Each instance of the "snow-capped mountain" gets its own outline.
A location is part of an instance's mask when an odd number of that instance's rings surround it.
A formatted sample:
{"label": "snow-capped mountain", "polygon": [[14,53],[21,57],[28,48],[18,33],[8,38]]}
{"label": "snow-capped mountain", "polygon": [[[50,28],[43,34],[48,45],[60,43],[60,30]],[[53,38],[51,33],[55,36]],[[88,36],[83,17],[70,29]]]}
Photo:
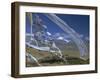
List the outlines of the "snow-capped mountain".
{"label": "snow-capped mountain", "polygon": [[69,35],[62,33],[54,33],[56,34],[52,35],[53,39],[56,40],[61,40],[67,43],[69,43],[71,40]]}
{"label": "snow-capped mountain", "polygon": [[[71,41],[69,37],[68,36],[68,35],[61,33],[63,34],[57,33],[53,34],[47,31],[45,35],[46,39],[53,39],[54,41],[58,40],[59,41],[63,41],[67,43],[69,43]],[[31,36],[31,34],[29,33],[27,33],[26,36],[27,37],[26,40],[27,42],[27,38]],[[32,37],[34,37],[34,34],[32,34]],[[28,38],[28,40],[29,40],[29,39]]]}

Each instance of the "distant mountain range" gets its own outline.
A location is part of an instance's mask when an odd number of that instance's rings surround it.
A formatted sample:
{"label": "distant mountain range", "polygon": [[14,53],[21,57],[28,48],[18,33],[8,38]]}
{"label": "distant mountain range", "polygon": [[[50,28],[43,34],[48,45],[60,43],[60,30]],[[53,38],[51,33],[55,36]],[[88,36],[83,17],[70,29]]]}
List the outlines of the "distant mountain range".
{"label": "distant mountain range", "polygon": [[[50,39],[54,40],[57,44],[57,42],[64,44],[63,45],[69,44],[67,43],[75,44],[69,35],[64,33],[57,33],[53,34],[49,32],[48,33],[47,31],[45,36],[47,40]],[[33,37],[31,38],[34,38],[34,34],[30,35],[32,34],[28,33],[26,33],[26,41],[28,42],[29,41],[31,36]],[[86,38],[86,39],[83,38],[82,40],[86,43],[84,44],[89,44],[89,39]],[[81,36],[80,35],[80,37],[81,37]]]}

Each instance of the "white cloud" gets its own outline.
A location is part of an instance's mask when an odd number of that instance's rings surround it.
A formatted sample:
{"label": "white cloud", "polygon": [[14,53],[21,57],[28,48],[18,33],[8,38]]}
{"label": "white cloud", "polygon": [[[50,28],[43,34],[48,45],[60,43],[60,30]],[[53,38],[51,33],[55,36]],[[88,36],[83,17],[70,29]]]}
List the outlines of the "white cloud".
{"label": "white cloud", "polygon": [[61,40],[65,39],[64,38],[60,36],[61,37],[56,38],[60,40]]}
{"label": "white cloud", "polygon": [[66,39],[65,39],[63,40],[67,42],[67,43],[71,41]]}
{"label": "white cloud", "polygon": [[48,35],[53,35],[49,32],[47,32]]}

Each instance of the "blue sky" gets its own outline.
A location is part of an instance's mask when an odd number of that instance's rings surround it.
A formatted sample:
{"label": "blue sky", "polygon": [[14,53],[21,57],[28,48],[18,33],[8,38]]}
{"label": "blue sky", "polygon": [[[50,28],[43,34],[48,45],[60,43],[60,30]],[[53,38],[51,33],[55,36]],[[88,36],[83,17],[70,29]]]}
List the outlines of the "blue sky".
{"label": "blue sky", "polygon": [[[78,15],[64,14],[55,14],[64,21],[73,29],[78,33],[81,35],[83,35],[85,37],[89,37],[89,16],[87,15]],[[51,34],[60,33],[64,33],[64,31],[57,26],[59,25],[57,25],[47,18],[44,14],[40,13],[37,13],[41,19],[42,19],[44,23],[47,27],[49,32],[53,33]],[[30,23],[28,18],[26,16],[26,32],[29,33],[30,31]]]}

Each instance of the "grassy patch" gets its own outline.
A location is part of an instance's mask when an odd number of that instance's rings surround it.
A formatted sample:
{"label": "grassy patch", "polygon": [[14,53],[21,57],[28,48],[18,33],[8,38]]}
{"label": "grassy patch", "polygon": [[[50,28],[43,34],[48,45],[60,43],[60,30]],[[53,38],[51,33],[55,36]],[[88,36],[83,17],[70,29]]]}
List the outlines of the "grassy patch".
{"label": "grassy patch", "polygon": [[[54,66],[67,65],[72,65],[85,64],[89,64],[89,59],[85,60],[80,59],[79,56],[79,52],[77,51],[62,51],[62,52],[64,56],[64,58],[66,61],[63,60],[49,52],[40,51],[32,48],[27,47],[29,48],[26,48],[26,52],[30,53],[32,55],[37,59],[40,59],[38,60],[41,65],[46,66]],[[26,66],[29,67],[34,67],[38,65],[31,63],[30,63],[26,61]]]}

